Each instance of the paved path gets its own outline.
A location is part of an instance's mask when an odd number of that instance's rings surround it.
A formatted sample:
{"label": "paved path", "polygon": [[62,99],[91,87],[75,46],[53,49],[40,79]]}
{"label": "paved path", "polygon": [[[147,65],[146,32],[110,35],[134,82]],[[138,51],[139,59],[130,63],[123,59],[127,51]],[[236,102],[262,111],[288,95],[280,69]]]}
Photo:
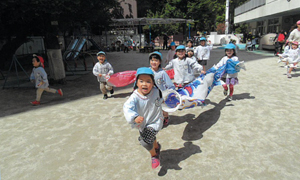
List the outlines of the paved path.
{"label": "paved path", "polygon": [[[300,179],[300,155],[300,129],[299,118],[300,114],[297,109],[300,105],[299,71],[293,72],[293,78],[289,79],[285,76],[286,71],[277,61],[276,57],[270,57],[244,51],[240,51],[238,55],[240,59],[246,61],[247,70],[239,73],[240,84],[235,87],[233,101],[229,102],[224,98],[221,87],[215,87],[207,99],[208,106],[179,111],[171,114],[171,125],[159,132],[157,139],[162,144],[161,161],[161,167],[152,171],[149,153],[139,145],[137,140],[138,134],[137,130],[130,128],[123,116],[122,107],[132,90],[131,86],[115,89],[115,95],[107,100],[102,99],[95,77],[90,73],[68,82],[67,85],[54,85],[55,88],[62,87],[65,93],[64,97],[57,96],[45,93],[42,98],[42,105],[38,107],[29,106],[29,101],[34,99],[35,89],[6,89],[0,91],[1,99],[0,134],[0,171],[2,179],[18,180],[65,179],[202,179]],[[143,66],[148,66],[147,54],[114,52],[108,54],[108,59],[113,65],[116,72],[133,69]],[[212,54],[212,59],[219,59],[223,56],[224,50],[213,49]],[[165,57],[166,51],[162,51]]]}

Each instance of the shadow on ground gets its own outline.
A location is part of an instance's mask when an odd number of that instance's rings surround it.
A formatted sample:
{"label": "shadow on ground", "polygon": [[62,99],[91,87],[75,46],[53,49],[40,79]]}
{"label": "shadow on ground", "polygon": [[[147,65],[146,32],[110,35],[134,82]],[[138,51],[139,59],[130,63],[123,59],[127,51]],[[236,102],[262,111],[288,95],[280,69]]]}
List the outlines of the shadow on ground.
{"label": "shadow on ground", "polygon": [[195,145],[191,142],[185,142],[184,145],[184,147],[177,149],[170,149],[163,151],[161,151],[160,158],[161,169],[160,170],[158,174],[159,176],[163,176],[167,174],[167,172],[169,169],[180,170],[182,169],[179,165],[180,162],[188,158],[194,154],[202,152],[199,146]]}

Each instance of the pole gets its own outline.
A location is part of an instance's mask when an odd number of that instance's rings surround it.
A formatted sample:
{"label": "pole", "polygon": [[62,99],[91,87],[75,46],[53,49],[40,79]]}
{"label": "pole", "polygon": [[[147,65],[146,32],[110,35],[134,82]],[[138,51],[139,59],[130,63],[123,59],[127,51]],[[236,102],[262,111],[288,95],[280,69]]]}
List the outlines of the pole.
{"label": "pole", "polygon": [[190,31],[191,27],[191,24],[189,22],[189,39],[191,39]]}
{"label": "pole", "polygon": [[151,25],[149,25],[149,46],[151,43]]}
{"label": "pole", "polygon": [[225,24],[225,34],[227,35],[229,31],[229,19],[228,21],[229,17],[229,0],[226,0],[226,9]]}

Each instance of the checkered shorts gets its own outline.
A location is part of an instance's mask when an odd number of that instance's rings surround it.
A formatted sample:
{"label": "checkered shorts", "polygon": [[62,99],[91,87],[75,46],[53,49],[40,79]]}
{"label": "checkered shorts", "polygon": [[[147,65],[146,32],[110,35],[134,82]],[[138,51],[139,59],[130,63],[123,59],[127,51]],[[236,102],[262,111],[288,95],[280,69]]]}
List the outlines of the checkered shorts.
{"label": "checkered shorts", "polygon": [[148,144],[153,144],[154,140],[155,142],[156,136],[156,134],[159,132],[155,131],[152,127],[148,127],[146,128],[141,132],[140,133],[140,138],[144,140],[143,141],[147,143]]}

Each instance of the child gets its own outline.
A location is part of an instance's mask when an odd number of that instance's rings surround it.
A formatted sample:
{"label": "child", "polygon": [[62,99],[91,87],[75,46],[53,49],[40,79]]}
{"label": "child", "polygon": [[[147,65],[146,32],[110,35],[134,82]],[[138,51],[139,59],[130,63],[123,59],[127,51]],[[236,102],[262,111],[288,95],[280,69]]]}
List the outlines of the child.
{"label": "child", "polygon": [[176,53],[175,49],[176,47],[175,42],[171,42],[170,47],[171,45],[171,48],[168,52],[165,63],[168,64],[171,60],[175,58]]}
{"label": "child", "polygon": [[187,52],[189,48],[190,50],[192,48],[193,50],[193,42],[190,38],[187,42],[186,51]]}
{"label": "child", "polygon": [[138,139],[141,145],[149,151],[151,155],[152,165],[153,169],[157,168],[160,164],[159,156],[161,147],[156,139],[156,135],[161,129],[163,125],[163,116],[161,104],[163,101],[162,96],[160,91],[157,87],[154,80],[154,73],[150,68],[142,67],[137,70],[136,78],[136,82],[134,84],[134,91],[126,102],[125,102],[123,107],[124,115],[128,123],[132,125],[132,127],[136,127],[139,129],[140,135]]}
{"label": "child", "polygon": [[288,65],[288,69],[287,76],[288,78],[292,78],[291,73],[291,72],[297,65],[299,61],[300,63],[300,49],[298,48],[298,44],[299,45],[297,41],[295,41],[291,43],[291,48],[286,54],[282,54],[281,57],[286,58],[286,64]]}
{"label": "child", "polygon": [[185,47],[184,45],[179,45],[176,49],[177,58],[170,61],[169,63],[165,68],[165,70],[174,69],[174,80],[177,87],[182,87],[186,85],[195,79],[193,72],[193,71],[197,70],[199,72],[204,73],[206,72],[201,70],[203,70],[203,67],[194,60],[190,58],[186,58],[186,54]]}
{"label": "child", "polygon": [[210,52],[212,49],[213,45],[212,45],[210,40],[208,45],[206,42],[207,42],[207,41],[205,37],[201,37],[200,40],[200,46],[197,47],[195,53],[197,56],[198,63],[203,66],[203,70],[205,71],[205,67],[207,64],[207,62],[210,58]]}
{"label": "child", "polygon": [[[221,79],[226,83],[223,86],[224,90],[223,93],[226,97],[228,93],[228,89],[227,85],[229,85],[230,93],[228,97],[228,100],[231,101],[234,89],[234,85],[238,84],[238,77],[237,79],[238,73],[231,74],[227,73],[226,75],[226,79],[224,78]],[[218,68],[226,64],[229,59],[230,59],[233,61],[239,61],[237,55],[236,57],[235,49],[235,45],[231,43],[230,43],[225,46],[225,55],[219,62],[216,66],[216,68]]]}
{"label": "child", "polygon": [[286,44],[285,45],[283,54],[278,54],[279,58],[278,63],[282,62],[286,62],[286,58],[283,57],[287,57],[288,53],[291,48],[291,41],[290,43],[287,39],[286,41]]}
{"label": "child", "polygon": [[108,98],[107,94],[107,90],[109,90],[111,95],[114,93],[113,87],[106,84],[106,77],[111,75],[114,73],[111,64],[107,62],[106,57],[106,53],[102,51],[101,51],[97,53],[97,58],[99,62],[96,63],[93,68],[93,73],[97,78],[97,79],[100,84],[100,89],[103,94],[104,94],[103,99],[107,99]]}
{"label": "child", "polygon": [[235,46],[235,52],[237,55],[239,48],[236,44],[236,40],[232,40],[232,44],[236,45]]}
{"label": "child", "polygon": [[31,74],[30,79],[32,82],[35,81],[35,87],[37,88],[36,95],[36,100],[30,103],[33,105],[40,105],[40,101],[42,94],[44,91],[53,93],[57,93],[61,96],[63,96],[63,93],[61,89],[56,90],[56,89],[49,88],[49,83],[47,78],[47,74],[44,69],[44,62],[43,58],[39,56],[33,55],[32,62],[32,63],[34,67]]}
{"label": "child", "polygon": [[[164,91],[168,89],[174,89],[175,91],[175,87],[172,81],[166,72],[161,68],[162,54],[159,52],[155,51],[155,52],[149,54],[150,65],[152,70],[154,73],[154,77],[155,83],[161,91]],[[163,111],[164,121],[163,125],[164,127],[168,126],[170,118],[168,112]]]}

